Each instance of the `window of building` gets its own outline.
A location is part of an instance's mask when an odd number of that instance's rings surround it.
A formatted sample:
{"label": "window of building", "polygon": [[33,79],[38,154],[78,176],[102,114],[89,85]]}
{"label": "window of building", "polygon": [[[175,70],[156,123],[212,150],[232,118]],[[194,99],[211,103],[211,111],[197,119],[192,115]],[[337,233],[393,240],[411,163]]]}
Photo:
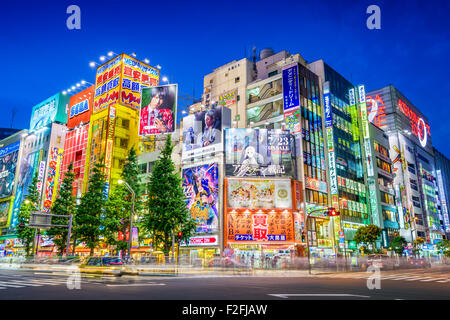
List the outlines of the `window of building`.
{"label": "window of building", "polygon": [[125,129],[129,129],[130,121],[129,119],[122,119],[122,125]]}
{"label": "window of building", "polygon": [[147,163],[141,163],[143,164],[139,164],[139,168],[140,172],[144,174],[147,173]]}
{"label": "window of building", "polygon": [[128,146],[128,139],[122,139],[121,137],[120,142],[120,147],[123,148],[127,148]]}
{"label": "window of building", "polygon": [[80,150],[76,152],[75,155],[75,161],[81,161],[82,157],[82,150]]}
{"label": "window of building", "polygon": [[268,77],[270,77],[274,76],[278,74],[278,70],[277,70],[270,72],[268,75]]}

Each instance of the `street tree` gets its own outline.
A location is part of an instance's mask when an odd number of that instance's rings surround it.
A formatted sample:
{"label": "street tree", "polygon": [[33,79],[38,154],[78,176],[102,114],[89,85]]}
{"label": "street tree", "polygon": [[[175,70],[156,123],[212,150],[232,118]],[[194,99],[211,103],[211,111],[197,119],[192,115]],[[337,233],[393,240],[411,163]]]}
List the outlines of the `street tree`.
{"label": "street tree", "polygon": [[413,244],[413,248],[412,251],[413,255],[417,257],[419,256],[421,251],[422,251],[422,246],[425,242],[425,239],[421,238],[422,237],[418,237],[414,240]]}
{"label": "street tree", "polygon": [[[117,250],[122,252],[124,254],[128,248],[128,244],[126,236],[129,232],[131,213],[133,203],[132,194],[126,187],[124,184],[117,184],[113,189],[105,205],[105,211],[104,228],[106,242],[110,245],[115,246]],[[127,158],[122,169],[121,179],[129,185],[133,190],[137,198],[142,193],[143,187],[141,180],[136,151],[134,148],[131,148],[127,156]],[[142,205],[140,201],[135,201],[135,205],[134,212],[137,213],[142,209]]]}
{"label": "street tree", "polygon": [[142,224],[149,233],[153,235],[153,241],[156,247],[162,246],[162,250],[167,257],[172,246],[172,238],[176,232],[182,231],[182,237],[185,241],[194,231],[196,226],[195,222],[191,217],[186,205],[186,198],[182,186],[182,182],[181,178],[177,172],[171,157],[174,146],[171,140],[171,135],[168,135],[163,149],[153,168],[147,188],[149,195],[147,205],[147,209],[142,220]]}
{"label": "street tree", "polygon": [[443,239],[437,243],[437,248],[438,250],[442,250],[443,255],[448,258],[450,258],[450,240],[446,239]]}
{"label": "street tree", "polygon": [[76,235],[77,233],[77,239],[85,243],[88,248],[90,248],[90,256],[92,256],[95,248],[99,245],[102,232],[101,228],[102,226],[103,211],[106,198],[104,193],[106,184],[106,178],[104,172],[104,165],[100,160],[93,167],[91,176],[89,178],[88,188],[81,198],[76,211],[75,219],[77,226]]}
{"label": "street tree", "polygon": [[[50,212],[55,215],[60,215],[69,216],[75,213],[76,201],[75,197],[73,194],[73,185],[75,178],[75,174],[73,171],[73,165],[71,162],[68,167],[68,171],[66,172],[57,197]],[[51,237],[58,250],[58,254],[62,255],[67,244],[68,228],[60,227],[52,227],[47,231],[47,235]],[[69,222],[69,218],[52,217],[52,225],[67,225]],[[68,251],[65,255],[69,255]]]}
{"label": "street tree", "polygon": [[397,235],[393,240],[391,243],[391,247],[393,251],[397,254],[401,256],[407,243],[406,239],[404,237]]}
{"label": "street tree", "polygon": [[25,252],[28,257],[34,254],[31,252],[35,231],[33,228],[28,227],[30,215],[31,211],[37,211],[38,204],[40,196],[39,192],[37,188],[38,178],[38,173],[36,172],[34,176],[28,189],[28,194],[22,204],[19,210],[16,231],[19,239],[21,239],[22,243],[25,247]]}
{"label": "street tree", "polygon": [[375,252],[376,248],[376,242],[379,237],[381,233],[381,229],[377,226],[372,224],[366,226],[362,226],[357,230],[355,235],[353,239],[356,243],[362,243],[366,245],[371,244],[372,248],[371,252]]}

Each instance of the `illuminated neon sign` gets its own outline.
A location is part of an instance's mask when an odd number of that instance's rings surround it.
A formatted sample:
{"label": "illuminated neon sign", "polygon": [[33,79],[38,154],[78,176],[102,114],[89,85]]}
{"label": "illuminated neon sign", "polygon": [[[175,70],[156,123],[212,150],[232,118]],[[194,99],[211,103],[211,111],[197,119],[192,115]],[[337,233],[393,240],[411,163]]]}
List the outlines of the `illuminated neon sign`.
{"label": "illuminated neon sign", "polygon": [[387,126],[386,121],[386,117],[385,106],[384,102],[381,97],[377,94],[376,93],[375,98],[368,96],[367,95],[366,99],[368,110],[368,121],[380,128],[385,127]]}
{"label": "illuminated neon sign", "polygon": [[89,110],[89,103],[88,99],[87,99],[83,101],[79,103],[78,103],[73,106],[72,107],[70,111],[70,115],[69,117],[71,118],[75,116],[85,112]]}
{"label": "illuminated neon sign", "polygon": [[427,138],[429,134],[431,136],[430,132],[430,128],[421,117],[417,116],[415,112],[410,108],[408,107],[406,103],[399,99],[398,103],[398,107],[403,114],[407,116],[410,120],[411,130],[414,135],[417,136],[422,147],[425,147],[427,144]]}

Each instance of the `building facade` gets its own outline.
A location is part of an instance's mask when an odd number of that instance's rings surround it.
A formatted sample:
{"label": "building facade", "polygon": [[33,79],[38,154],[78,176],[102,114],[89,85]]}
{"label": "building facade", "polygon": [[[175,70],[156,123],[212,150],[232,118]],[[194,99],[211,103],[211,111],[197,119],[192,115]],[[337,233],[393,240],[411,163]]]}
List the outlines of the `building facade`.
{"label": "building facade", "polygon": [[444,234],[439,216],[438,203],[439,199],[437,180],[435,176],[435,163],[431,137],[430,125],[426,117],[401,93],[392,85],[380,89],[367,92],[368,108],[368,119],[382,129],[389,138],[390,156],[393,164],[394,188],[396,194],[397,210],[399,214],[400,234],[411,243],[419,237],[425,239],[428,244],[433,244],[443,238]]}

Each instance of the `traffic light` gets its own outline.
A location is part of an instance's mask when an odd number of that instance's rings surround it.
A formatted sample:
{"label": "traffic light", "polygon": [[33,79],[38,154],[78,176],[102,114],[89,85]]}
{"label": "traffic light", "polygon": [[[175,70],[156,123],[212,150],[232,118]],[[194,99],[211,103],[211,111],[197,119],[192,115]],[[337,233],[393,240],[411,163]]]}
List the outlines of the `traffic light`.
{"label": "traffic light", "polygon": [[177,235],[177,239],[179,243],[180,242],[182,238],[182,231],[179,231]]}
{"label": "traffic light", "polygon": [[332,217],[340,215],[339,214],[339,212],[334,209],[336,208],[329,208],[328,211],[328,216]]}

